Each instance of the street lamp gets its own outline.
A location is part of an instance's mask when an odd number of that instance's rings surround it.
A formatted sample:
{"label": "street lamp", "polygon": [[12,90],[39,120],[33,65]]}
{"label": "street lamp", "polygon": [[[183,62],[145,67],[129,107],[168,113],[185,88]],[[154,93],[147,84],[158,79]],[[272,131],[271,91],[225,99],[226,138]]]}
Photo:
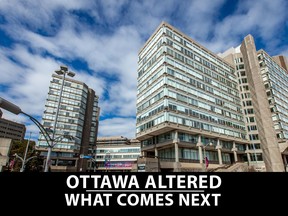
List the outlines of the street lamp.
{"label": "street lamp", "polygon": [[75,77],[75,73],[70,71],[68,71],[68,67],[64,66],[60,66],[60,70],[57,70],[54,72],[60,76],[63,75],[62,78],[62,82],[60,90],[59,98],[56,111],[54,124],[52,133],[51,142],[49,146],[48,144],[48,149],[44,172],[48,172],[49,170],[50,163],[52,150],[56,144],[54,141],[55,141],[56,128],[59,112],[61,101],[64,84],[65,80],[65,76],[67,75],[71,77]]}
{"label": "street lamp", "polygon": [[204,158],[203,156],[203,161],[204,163],[203,164],[205,168],[204,167],[204,171],[207,171],[208,164],[209,162],[208,163],[208,158],[206,156],[206,147],[209,146],[213,146],[212,142],[211,142],[207,143],[207,144],[202,146],[203,150]]}
{"label": "street lamp", "polygon": [[27,159],[26,160],[27,154],[29,147],[31,137],[31,133],[30,131],[30,135],[27,143],[25,152],[24,157],[25,158],[23,158],[16,153],[13,155],[18,158],[22,161],[22,165],[20,171],[20,172],[24,172],[25,168],[25,167],[28,162],[29,161],[34,158],[38,156],[33,156]]}

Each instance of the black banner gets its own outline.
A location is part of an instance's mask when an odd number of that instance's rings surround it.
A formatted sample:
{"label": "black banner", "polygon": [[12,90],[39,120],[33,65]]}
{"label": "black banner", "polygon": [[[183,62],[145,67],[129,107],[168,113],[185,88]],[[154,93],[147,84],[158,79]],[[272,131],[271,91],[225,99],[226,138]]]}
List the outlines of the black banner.
{"label": "black banner", "polygon": [[[29,210],[33,209],[39,213],[52,213],[63,212],[71,213],[103,210],[107,213],[117,211],[120,213],[129,210],[140,210],[148,213],[152,210],[170,213],[172,209],[190,210],[202,212],[222,212],[232,208],[237,212],[242,210],[273,209],[286,206],[285,198],[287,190],[288,173],[164,173],[111,173],[106,173],[0,173],[1,191],[1,210],[7,210],[12,213],[20,212],[24,214],[25,210]],[[41,209],[41,212],[35,209]]]}

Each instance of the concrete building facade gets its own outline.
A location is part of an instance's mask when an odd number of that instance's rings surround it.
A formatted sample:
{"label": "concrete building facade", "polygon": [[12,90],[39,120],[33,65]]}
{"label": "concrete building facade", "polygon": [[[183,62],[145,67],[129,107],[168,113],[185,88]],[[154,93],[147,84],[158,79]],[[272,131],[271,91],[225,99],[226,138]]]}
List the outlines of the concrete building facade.
{"label": "concrete building facade", "polygon": [[218,55],[222,57],[230,63],[235,65],[235,71],[238,78],[238,86],[241,100],[241,104],[244,116],[245,124],[246,125],[247,137],[249,141],[249,145],[246,146],[247,160],[249,164],[254,166],[256,170],[261,171],[266,170],[265,165],[262,154],[261,146],[254,108],[254,103],[252,104],[250,85],[248,83],[247,74],[244,63],[243,56],[240,50],[240,45],[236,48],[231,48],[224,53]]}
{"label": "concrete building facade", "polygon": [[[96,144],[98,129],[99,115],[100,109],[98,105],[98,98],[93,89],[89,88],[86,84],[69,78],[65,78],[64,86],[61,99],[59,113],[56,128],[56,137],[60,137],[60,139],[52,150],[51,164],[54,171],[86,171],[87,167],[87,161],[79,158],[80,153],[86,155],[91,153],[92,149]],[[54,130],[53,128],[57,106],[59,99],[60,89],[62,82],[62,77],[53,74],[50,84],[49,91],[42,120],[43,126]],[[37,149],[41,151],[43,156],[47,156],[47,143],[43,135],[40,134]],[[63,134],[73,136],[74,140],[63,138]]]}
{"label": "concrete building facade", "polygon": [[221,56],[227,60],[235,63],[242,103],[242,108],[244,112],[247,132],[250,143],[247,146],[248,160],[260,169],[264,167],[265,171],[283,171],[287,164],[288,143],[287,142],[288,135],[287,131],[288,127],[288,103],[287,105],[288,98],[287,85],[288,77],[284,56],[271,57],[263,50],[256,50],[255,42],[252,36],[248,35],[244,39],[239,49],[232,49]]}
{"label": "concrete building facade", "polygon": [[23,141],[23,140],[25,136],[26,130],[26,126],[23,124],[18,123],[13,121],[8,120],[1,117],[0,118],[0,137],[5,138],[13,139],[14,140]]}
{"label": "concrete building facade", "polygon": [[277,55],[279,56],[274,56],[272,57],[275,62],[280,66],[287,71],[288,71],[288,61],[287,57],[282,55]]}
{"label": "concrete building facade", "polygon": [[6,168],[8,168],[6,167],[10,165],[8,163],[9,161],[9,155],[12,145],[12,139],[6,138],[0,138],[0,172],[1,172]]}
{"label": "concrete building facade", "polygon": [[113,137],[99,137],[97,140],[97,144],[94,149],[95,160],[96,164],[89,166],[92,171],[96,165],[95,172],[104,171],[104,172],[108,171],[119,172],[130,172],[135,166],[137,159],[140,155],[140,142],[136,139],[129,139],[125,137],[121,136],[117,136]]}
{"label": "concrete building facade", "polygon": [[139,53],[138,66],[137,112],[136,139],[141,141],[142,156],[148,158],[158,158],[159,162],[158,170],[165,171],[202,171],[206,169],[213,169],[246,160],[246,147],[248,143],[242,111],[234,65],[230,64],[167,23],[163,22],[145,44]]}

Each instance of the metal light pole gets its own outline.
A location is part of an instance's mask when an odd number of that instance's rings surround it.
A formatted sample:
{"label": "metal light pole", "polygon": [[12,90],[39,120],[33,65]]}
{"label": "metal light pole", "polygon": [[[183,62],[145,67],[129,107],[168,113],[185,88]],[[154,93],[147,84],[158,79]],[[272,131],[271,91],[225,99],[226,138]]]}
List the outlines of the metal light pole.
{"label": "metal light pole", "polygon": [[75,75],[76,74],[70,71],[68,73],[68,67],[64,66],[60,66],[60,70],[54,71],[59,75],[63,75],[62,78],[62,85],[61,83],[59,98],[55,115],[55,120],[54,122],[52,135],[51,139],[51,143],[52,144],[48,145],[48,149],[44,172],[48,172],[49,170],[51,159],[51,155],[53,147],[54,149],[55,143],[54,144],[55,139],[56,129],[59,112],[61,101],[62,95],[65,79],[66,74],[69,76],[74,77]]}
{"label": "metal light pole", "polygon": [[24,157],[25,158],[20,157],[16,152],[14,155],[15,156],[21,160],[22,161],[22,165],[20,171],[20,172],[24,172],[26,164],[27,164],[27,162],[36,157],[38,156],[33,156],[29,158],[26,160],[27,154],[29,147],[31,137],[31,133],[30,131],[30,135],[27,143],[25,152]]}

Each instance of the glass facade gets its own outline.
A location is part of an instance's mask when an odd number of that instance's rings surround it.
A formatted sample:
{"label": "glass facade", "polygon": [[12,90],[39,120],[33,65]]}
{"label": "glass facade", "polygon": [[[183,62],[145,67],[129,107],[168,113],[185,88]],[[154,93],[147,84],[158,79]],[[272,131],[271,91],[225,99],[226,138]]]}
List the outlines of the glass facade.
{"label": "glass facade", "polygon": [[137,109],[137,133],[141,132],[166,121],[217,133],[223,134],[244,139],[246,135],[245,128],[237,86],[237,80],[234,74],[234,68],[223,61],[204,50],[167,27],[163,27],[158,30],[155,36],[139,54]]}
{"label": "glass facade", "polygon": [[272,114],[272,119],[274,123],[274,128],[276,131],[278,140],[288,139],[288,92],[287,88],[288,78],[288,73],[273,60],[268,54],[263,51],[259,51],[258,56],[259,64],[263,81],[270,106],[270,110]]}
{"label": "glass facade", "polygon": [[[138,58],[138,84],[137,93],[136,136],[141,142],[142,147],[150,156],[152,147],[157,145],[166,146],[157,151],[159,158],[166,160],[171,160],[183,162],[195,162],[200,160],[199,143],[199,136],[201,136],[201,146],[212,143],[213,149],[208,147],[206,153],[212,161],[219,161],[218,154],[215,148],[217,144],[225,151],[229,151],[229,153],[221,152],[222,163],[232,163],[231,149],[236,148],[235,145],[240,145],[241,149],[246,148],[247,137],[245,125],[242,111],[237,79],[234,66],[225,61],[186,36],[166,23],[162,23],[154,34],[153,34],[139,53]],[[182,143],[179,147],[169,147],[170,143]],[[175,148],[178,149],[178,155],[175,155]],[[174,140],[176,131],[177,131],[176,141]],[[225,136],[225,141],[219,137]]]}
{"label": "glass facade", "polygon": [[95,159],[96,163],[97,171],[130,171],[137,159],[140,155],[140,142],[134,139],[132,140],[122,136],[118,137],[98,137],[97,144],[94,149],[93,152],[96,157]]}
{"label": "glass facade", "polygon": [[[90,145],[96,144],[99,113],[98,100],[98,96],[94,95],[94,99],[92,113],[87,114],[89,89],[84,83],[65,78],[58,115],[55,134],[56,144],[53,149],[52,157],[71,159],[79,154],[83,139],[87,135],[84,135],[84,130],[85,118],[91,118],[90,134],[89,141]],[[42,125],[50,131],[50,137],[52,134],[59,98],[62,81],[62,76],[53,75],[50,83],[48,95],[45,106],[45,110],[42,119]],[[37,147],[44,150],[48,145],[44,136],[40,134]],[[62,162],[60,163],[57,159],[57,165],[66,164],[75,166],[75,161],[70,163]],[[63,135],[71,135],[74,139],[63,138]],[[42,156],[47,154],[47,150],[42,152]],[[56,160],[52,160],[52,164],[56,165]]]}

